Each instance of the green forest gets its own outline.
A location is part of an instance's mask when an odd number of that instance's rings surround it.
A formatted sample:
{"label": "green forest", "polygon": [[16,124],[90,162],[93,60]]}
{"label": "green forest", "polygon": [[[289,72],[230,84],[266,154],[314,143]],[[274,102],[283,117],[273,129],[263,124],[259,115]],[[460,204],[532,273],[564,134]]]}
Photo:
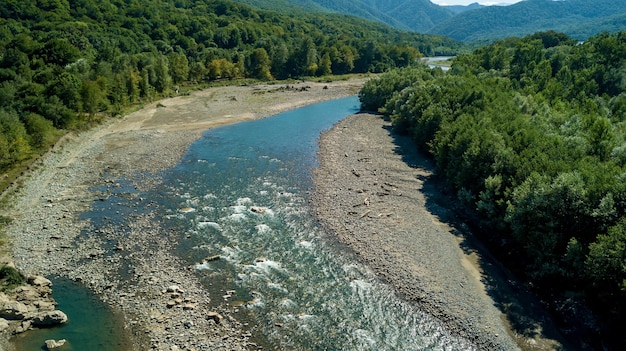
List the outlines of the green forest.
{"label": "green forest", "polygon": [[578,300],[593,310],[609,333],[624,346],[625,339],[618,327],[626,322],[626,32],[600,34],[581,44],[560,33],[544,32],[521,38],[506,39],[457,57],[448,73],[426,67],[413,67],[394,70],[368,82],[360,94],[364,109],[382,112],[389,116],[396,131],[410,135],[420,149],[428,153],[436,163],[438,174],[445,179],[448,188],[468,210],[481,234],[497,254],[536,291],[547,300],[554,302],[563,319],[584,324],[583,317],[563,307]]}
{"label": "green forest", "polygon": [[105,116],[116,116],[129,106],[146,103],[162,97],[180,93],[184,87],[199,86],[216,81],[239,79],[269,80],[368,72],[381,72],[390,68],[406,66],[420,56],[455,50],[457,43],[447,38],[397,31],[382,25],[342,15],[300,14],[296,17],[269,11],[254,10],[246,6],[227,1],[197,0],[5,0],[0,3],[0,172],[4,172],[30,159],[50,146],[63,131],[84,127]]}

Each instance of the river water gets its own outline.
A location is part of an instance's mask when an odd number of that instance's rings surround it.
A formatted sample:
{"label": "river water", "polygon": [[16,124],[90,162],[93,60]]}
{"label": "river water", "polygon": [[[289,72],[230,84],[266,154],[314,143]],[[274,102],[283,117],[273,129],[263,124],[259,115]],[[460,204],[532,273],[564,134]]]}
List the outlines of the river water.
{"label": "river water", "polygon": [[355,96],[309,106],[265,119],[212,129],[203,138],[192,145],[178,166],[166,175],[167,188],[151,196],[161,204],[164,221],[181,233],[181,242],[178,252],[196,266],[213,299],[222,300],[238,308],[243,318],[249,320],[265,345],[276,349],[325,350],[465,350],[472,348],[468,343],[451,335],[435,320],[404,301],[323,231],[312,216],[308,203],[308,196],[312,186],[312,170],[317,164],[317,143],[320,133],[345,117],[358,111],[359,103]]}
{"label": "river water", "polygon": [[[180,233],[180,244],[176,252],[195,267],[214,304],[228,304],[237,318],[250,325],[255,342],[267,349],[294,350],[473,350],[473,346],[466,341],[450,334],[439,322],[397,296],[391,288],[378,280],[372,272],[320,227],[313,216],[308,202],[312,184],[312,171],[317,165],[317,144],[320,134],[345,117],[359,110],[358,97],[349,97],[312,105],[268,118],[212,129],[192,145],[178,165],[165,173],[162,189],[139,195],[148,203],[154,203],[162,225]],[[122,341],[115,339],[124,332],[115,330],[115,325],[121,325],[106,308],[90,308],[78,304],[77,294],[85,294],[83,289],[60,282],[69,289],[55,288],[55,298],[61,301],[62,310],[69,309],[70,322],[62,328],[43,331],[16,341],[18,350],[39,350],[45,338],[67,338],[72,340],[71,350],[120,350]],[[96,226],[105,212],[110,223],[125,223],[129,214],[118,207],[104,208],[125,200],[121,197],[105,203],[98,202],[88,215]],[[94,310],[95,316],[84,319],[81,311]],[[102,333],[102,325],[110,322],[110,333]],[[82,300],[89,305],[93,298],[86,294]]]}

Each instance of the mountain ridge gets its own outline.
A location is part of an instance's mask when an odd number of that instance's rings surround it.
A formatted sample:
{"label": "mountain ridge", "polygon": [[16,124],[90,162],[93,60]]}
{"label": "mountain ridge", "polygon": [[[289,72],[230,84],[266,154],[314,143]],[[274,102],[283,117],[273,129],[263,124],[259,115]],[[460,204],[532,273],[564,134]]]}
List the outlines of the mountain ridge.
{"label": "mountain ridge", "polygon": [[[581,40],[603,31],[610,31],[616,29],[604,23],[609,19],[626,13],[626,2],[616,2],[612,0],[598,0],[591,2],[584,0],[525,0],[509,6],[491,6],[458,14],[451,19],[440,23],[431,29],[428,33],[445,35],[457,40],[465,41],[488,40],[499,39],[509,36],[522,36],[541,31],[554,30],[562,32]],[[626,21],[625,23],[620,29],[626,28]]]}
{"label": "mountain ridge", "polygon": [[552,30],[562,32],[574,38],[582,40],[604,31],[610,32],[626,28],[626,21],[622,15],[626,16],[626,2],[617,2],[613,0],[599,0],[591,2],[587,0],[526,0],[506,6],[486,6],[475,3],[465,6],[443,6],[437,5],[428,0],[280,0],[236,0],[234,1],[260,8],[278,11],[290,11],[294,13],[304,13],[312,11],[350,15],[386,24],[397,29],[416,32],[443,35],[462,41],[468,42],[496,40],[512,36],[522,36],[542,31]]}

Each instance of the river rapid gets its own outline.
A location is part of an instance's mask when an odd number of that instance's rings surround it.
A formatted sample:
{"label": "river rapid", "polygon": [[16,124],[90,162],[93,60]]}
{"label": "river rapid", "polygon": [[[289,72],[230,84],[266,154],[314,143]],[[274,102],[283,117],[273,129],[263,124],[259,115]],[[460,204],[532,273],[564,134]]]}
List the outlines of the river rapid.
{"label": "river rapid", "polygon": [[[285,350],[475,350],[475,345],[447,331],[442,323],[401,298],[317,222],[309,205],[320,134],[344,118],[359,111],[359,99],[353,96],[315,104],[267,118],[210,129],[192,145],[177,165],[163,173],[157,190],[140,190],[122,178],[113,177],[115,188],[96,187],[91,191],[107,193],[80,216],[90,222],[90,229],[81,235],[86,239],[93,233],[107,232],[105,228],[119,228],[120,241],[130,234],[131,222],[140,214],[150,214],[154,225],[177,237],[177,246],[172,249],[196,274],[210,298],[211,309],[221,311],[225,309],[251,331],[250,338],[259,348]],[[45,338],[69,338],[72,350],[98,349],[104,351],[120,349],[118,337],[124,333],[111,327],[106,341],[98,342],[98,348],[89,343],[101,332],[105,318],[113,326],[122,324],[105,309],[94,309],[96,322],[82,321],[80,314],[89,307],[79,307],[76,311],[67,311],[71,321],[56,334],[32,335],[16,345],[18,350],[30,350]],[[76,296],[84,291],[68,283],[68,289],[58,289],[54,296],[61,301],[78,301]],[[117,240],[111,240],[103,249],[103,257],[124,255],[116,247]],[[120,282],[133,278],[131,267],[121,266],[118,272]],[[72,333],[80,333],[83,338],[71,337]]]}
{"label": "river rapid", "polygon": [[308,205],[309,192],[312,186],[312,170],[316,165],[317,141],[321,132],[330,128],[333,124],[359,109],[358,98],[350,97],[312,105],[269,118],[208,130],[200,140],[193,144],[177,167],[167,172],[164,190],[142,196],[158,203],[164,225],[180,233],[180,245],[176,251],[195,267],[215,303],[227,303],[252,325],[260,344],[274,349],[330,350],[469,350],[474,348],[469,343],[448,333],[437,320],[420,311],[397,296],[390,287],[379,281],[370,270],[325,232],[316,222]]}

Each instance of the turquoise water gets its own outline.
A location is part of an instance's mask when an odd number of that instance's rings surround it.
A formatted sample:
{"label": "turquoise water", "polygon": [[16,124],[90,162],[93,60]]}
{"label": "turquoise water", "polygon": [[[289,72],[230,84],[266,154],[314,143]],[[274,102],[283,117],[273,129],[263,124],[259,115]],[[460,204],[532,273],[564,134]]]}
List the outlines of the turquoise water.
{"label": "turquoise water", "polygon": [[69,342],[59,350],[68,351],[131,351],[129,343],[123,328],[123,322],[114,315],[108,306],[82,286],[72,281],[64,279],[53,279],[53,296],[58,304],[58,308],[68,315],[68,322],[62,326],[46,329],[33,330],[16,336],[13,340],[17,351],[32,351],[47,350],[45,346],[45,340],[53,339],[57,340],[65,339]]}
{"label": "turquoise water", "polygon": [[[348,115],[359,111],[356,96],[314,105],[285,113],[271,118],[228,126],[208,131],[201,140],[193,144],[179,165],[166,176],[167,187],[151,197],[159,198],[164,222],[182,234],[178,253],[195,264],[213,298],[238,306],[253,323],[255,332],[264,337],[266,346],[278,349],[323,350],[465,350],[473,348],[467,342],[451,335],[434,319],[418,310],[400,298],[322,230],[310,213],[307,194],[311,189],[311,171],[316,165],[317,142],[320,133]],[[202,260],[218,254],[220,260]]]}
{"label": "turquoise water", "polygon": [[[356,96],[313,105],[268,118],[212,129],[192,145],[178,165],[165,173],[162,187],[153,192],[137,194],[137,190],[123,179],[114,179],[121,185],[104,201],[95,201],[91,211],[83,216],[90,219],[94,227],[114,225],[122,230],[135,211],[155,211],[162,225],[180,234],[180,245],[174,251],[195,267],[214,304],[228,304],[239,310],[237,317],[251,326],[255,341],[266,349],[297,350],[472,350],[474,346],[446,331],[439,322],[404,301],[320,227],[311,213],[308,200],[312,185],[312,171],[317,165],[317,142],[321,133],[345,117],[360,110]],[[19,351],[41,350],[45,339],[69,339],[73,350],[124,350],[125,344],[114,318],[105,306],[79,286],[62,281],[55,283],[55,296],[71,319],[68,325],[61,328],[40,331],[18,341]],[[216,255],[219,259],[205,260]]]}

